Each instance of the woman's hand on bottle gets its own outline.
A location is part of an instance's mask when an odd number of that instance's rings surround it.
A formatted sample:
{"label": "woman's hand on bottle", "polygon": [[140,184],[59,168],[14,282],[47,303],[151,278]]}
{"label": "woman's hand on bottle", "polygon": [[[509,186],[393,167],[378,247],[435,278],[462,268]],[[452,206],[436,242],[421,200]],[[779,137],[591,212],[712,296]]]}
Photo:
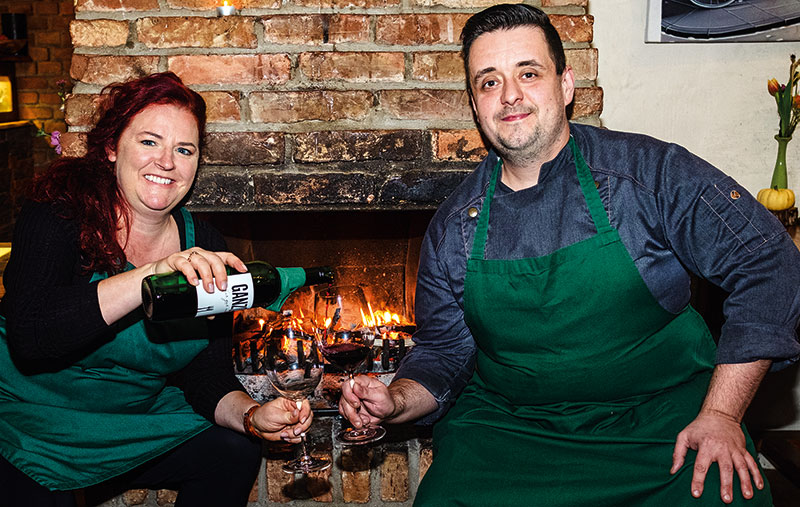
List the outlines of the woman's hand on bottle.
{"label": "woman's hand on bottle", "polygon": [[301,439],[300,435],[310,427],[313,417],[308,400],[304,400],[298,409],[297,402],[284,398],[278,398],[263,405],[255,411],[252,417],[252,422],[256,430],[260,432],[263,438],[274,441],[283,440],[293,443],[299,443]]}
{"label": "woman's hand on bottle", "polygon": [[247,268],[242,260],[230,252],[212,252],[198,247],[194,247],[183,251],[172,254],[154,263],[153,274],[159,274],[179,271],[183,273],[189,283],[196,286],[202,282],[206,291],[212,294],[215,290],[215,286],[220,290],[227,290],[227,275],[226,266],[230,266],[240,272],[246,272]]}

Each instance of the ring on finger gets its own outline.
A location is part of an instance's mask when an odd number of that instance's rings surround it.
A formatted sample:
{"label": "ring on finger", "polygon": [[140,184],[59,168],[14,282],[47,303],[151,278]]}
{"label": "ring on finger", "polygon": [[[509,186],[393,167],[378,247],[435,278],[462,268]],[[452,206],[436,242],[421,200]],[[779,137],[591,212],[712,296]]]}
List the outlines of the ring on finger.
{"label": "ring on finger", "polygon": [[196,251],[192,251],[187,257],[186,260],[190,262],[191,264],[191,260],[192,256],[196,254]]}

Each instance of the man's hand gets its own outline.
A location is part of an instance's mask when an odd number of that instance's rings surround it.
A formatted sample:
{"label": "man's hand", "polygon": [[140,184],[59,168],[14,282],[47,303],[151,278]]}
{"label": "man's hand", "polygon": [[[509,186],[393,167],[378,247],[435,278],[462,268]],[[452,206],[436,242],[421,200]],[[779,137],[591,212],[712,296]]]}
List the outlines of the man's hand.
{"label": "man's hand", "polygon": [[720,492],[723,502],[731,503],[733,499],[733,473],[735,469],[741,484],[741,493],[747,500],[753,497],[751,478],[759,490],[765,486],[757,464],[745,447],[745,438],[740,425],[733,417],[720,413],[701,411],[697,418],[678,435],[673,455],[672,475],[683,465],[685,456],[689,448],[697,450],[691,487],[692,495],[698,497],[702,496],[704,483],[710,464],[716,461],[719,467],[721,488]]}
{"label": "man's hand", "polygon": [[718,364],[715,368],[703,406],[698,415],[677,437],[673,455],[672,474],[676,473],[683,464],[689,448],[697,451],[691,485],[691,494],[695,497],[702,496],[704,483],[711,463],[717,462],[720,473],[720,495],[724,503],[731,503],[733,499],[733,474],[735,469],[741,484],[741,493],[747,500],[754,496],[752,483],[760,490],[764,488],[764,482],[754,457],[746,450],[746,440],[741,427],[741,420],[771,362],[767,359],[749,363],[731,364]]}
{"label": "man's hand", "polygon": [[355,377],[353,381],[347,380],[342,384],[342,394],[339,404],[339,411],[356,428],[378,424],[385,419],[391,417],[396,409],[395,402],[390,393],[388,387],[379,380],[364,375]]}

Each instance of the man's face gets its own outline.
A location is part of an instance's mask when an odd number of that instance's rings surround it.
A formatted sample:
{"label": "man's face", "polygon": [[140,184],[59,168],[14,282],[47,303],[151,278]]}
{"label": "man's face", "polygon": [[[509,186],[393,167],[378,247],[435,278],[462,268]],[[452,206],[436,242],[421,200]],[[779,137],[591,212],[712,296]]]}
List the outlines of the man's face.
{"label": "man's face", "polygon": [[505,160],[551,160],[564,145],[557,142],[569,133],[565,107],[572,99],[574,88],[574,78],[569,66],[561,75],[557,74],[542,30],[538,27],[523,26],[505,30],[499,30],[482,34],[472,44],[469,55],[469,85],[472,91],[472,104],[480,129]]}

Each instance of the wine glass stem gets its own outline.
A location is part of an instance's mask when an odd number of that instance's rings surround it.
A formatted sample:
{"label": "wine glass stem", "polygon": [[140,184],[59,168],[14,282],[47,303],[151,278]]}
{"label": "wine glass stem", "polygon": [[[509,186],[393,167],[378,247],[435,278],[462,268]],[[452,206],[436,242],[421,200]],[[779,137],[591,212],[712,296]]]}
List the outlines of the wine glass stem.
{"label": "wine glass stem", "polygon": [[301,444],[302,458],[305,459],[309,458],[308,451],[307,453],[306,438],[306,433],[304,432],[300,434],[301,438]]}

